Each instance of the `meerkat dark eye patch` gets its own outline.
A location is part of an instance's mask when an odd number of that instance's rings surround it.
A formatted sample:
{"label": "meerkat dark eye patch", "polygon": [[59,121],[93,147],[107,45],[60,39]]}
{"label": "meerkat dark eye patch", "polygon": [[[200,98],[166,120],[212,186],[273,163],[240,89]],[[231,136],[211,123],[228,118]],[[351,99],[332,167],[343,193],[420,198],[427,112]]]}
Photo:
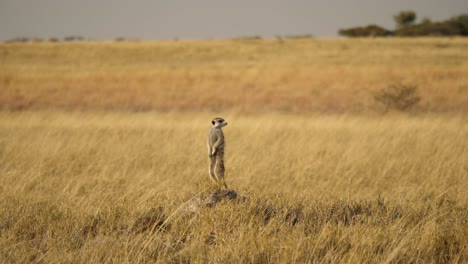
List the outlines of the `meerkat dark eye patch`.
{"label": "meerkat dark eye patch", "polygon": [[213,126],[215,123],[215,121],[210,122],[212,123]]}

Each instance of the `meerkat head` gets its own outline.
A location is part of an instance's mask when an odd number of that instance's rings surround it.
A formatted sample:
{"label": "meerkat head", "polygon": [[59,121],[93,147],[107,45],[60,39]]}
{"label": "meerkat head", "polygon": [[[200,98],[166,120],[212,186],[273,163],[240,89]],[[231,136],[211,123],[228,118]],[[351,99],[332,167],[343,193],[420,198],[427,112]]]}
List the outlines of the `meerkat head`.
{"label": "meerkat head", "polygon": [[211,121],[213,127],[220,128],[226,126],[228,123],[222,118],[217,117],[213,119],[212,122]]}

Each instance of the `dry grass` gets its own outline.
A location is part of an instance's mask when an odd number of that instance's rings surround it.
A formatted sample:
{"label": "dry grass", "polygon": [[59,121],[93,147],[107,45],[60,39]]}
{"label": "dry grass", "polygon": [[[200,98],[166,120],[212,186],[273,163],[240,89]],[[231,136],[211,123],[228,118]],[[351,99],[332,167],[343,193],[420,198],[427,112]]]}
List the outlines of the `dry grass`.
{"label": "dry grass", "polygon": [[[468,39],[390,39],[318,40],[310,39],[153,42],[0,44],[0,126],[0,263],[44,262],[51,263],[208,263],[466,263],[468,259],[468,124]],[[205,139],[210,120],[215,114],[226,118],[230,125],[226,127],[228,184],[242,196],[236,200],[224,200],[212,207],[200,205],[200,201],[214,192],[208,178]],[[371,114],[376,108],[374,94],[392,84],[416,85],[421,101],[412,114],[393,113],[382,116]],[[323,112],[347,113],[329,115]]]}
{"label": "dry grass", "polygon": [[435,38],[413,39],[395,39],[314,40],[310,39],[250,40],[135,42],[0,44],[0,108],[5,109],[44,109],[151,110],[175,110],[261,112],[275,110],[301,113],[308,112],[367,112],[375,107],[373,93],[390,85],[403,83],[417,86],[422,100],[417,110],[441,112],[468,111],[468,39],[461,38],[445,39]]}
{"label": "dry grass", "polygon": [[308,116],[281,114],[249,115],[222,115],[231,123],[225,129],[227,141],[227,175],[229,185],[248,198],[237,201],[223,201],[213,208],[203,207],[187,210],[185,206],[192,196],[209,192],[205,138],[211,113],[148,113],[27,111],[14,113],[0,111],[0,260],[5,263],[46,262],[94,263],[98,262],[221,263],[304,263],[308,262],[389,263],[463,263],[468,261],[468,147],[468,121],[465,116],[388,116],[384,118],[349,116]]}

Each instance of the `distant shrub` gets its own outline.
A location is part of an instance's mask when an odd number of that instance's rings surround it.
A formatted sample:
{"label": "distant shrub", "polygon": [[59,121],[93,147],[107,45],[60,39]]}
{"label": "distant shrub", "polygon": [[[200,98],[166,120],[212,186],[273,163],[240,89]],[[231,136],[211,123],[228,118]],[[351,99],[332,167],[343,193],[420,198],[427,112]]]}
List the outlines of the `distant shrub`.
{"label": "distant shrub", "polygon": [[459,31],[460,35],[467,36],[468,36],[468,14],[464,14],[453,18],[449,20],[449,24],[450,22],[452,26],[459,29]]}
{"label": "distant shrub", "polygon": [[302,39],[313,38],[313,35],[311,34],[301,34],[299,35],[290,35],[286,36],[286,38],[297,39]]}
{"label": "distant shrub", "polygon": [[379,91],[374,94],[374,98],[377,103],[383,106],[385,111],[393,110],[406,111],[415,106],[420,101],[420,97],[416,96],[417,87],[413,85],[395,84],[387,87]]}
{"label": "distant shrub", "polygon": [[437,22],[433,22],[429,19],[425,18],[421,23],[415,24],[416,14],[412,11],[403,11],[393,17],[398,27],[394,31],[386,29],[377,25],[370,25],[363,27],[357,27],[339,30],[339,35],[350,37],[371,37],[394,36],[402,36],[406,37],[421,36],[468,36],[468,14],[456,16],[444,21]]}
{"label": "distant shrub", "polygon": [[84,39],[84,37],[80,36],[68,36],[64,38],[64,41],[83,41]]}
{"label": "distant shrub", "polygon": [[419,24],[414,25],[401,28],[395,31],[395,34],[399,36],[462,36],[468,36],[468,15],[460,15],[462,16],[455,17],[445,21],[439,22],[432,22],[427,20]]}
{"label": "distant shrub", "polygon": [[250,36],[240,37],[234,38],[234,40],[261,40],[262,38],[261,36],[255,35],[254,36]]}
{"label": "distant shrub", "polygon": [[23,37],[16,37],[18,38],[14,38],[6,41],[8,43],[24,42],[29,42],[30,40],[29,38]]}
{"label": "distant shrub", "polygon": [[117,42],[122,42],[127,40],[123,37],[118,37],[114,40]]}
{"label": "distant shrub", "polygon": [[57,38],[51,37],[53,38],[49,38],[49,42],[59,42],[59,39]]}
{"label": "distant shrub", "polygon": [[384,37],[393,35],[392,31],[386,29],[377,25],[369,25],[365,27],[359,27],[344,29],[340,29],[339,32],[340,35],[350,37]]}

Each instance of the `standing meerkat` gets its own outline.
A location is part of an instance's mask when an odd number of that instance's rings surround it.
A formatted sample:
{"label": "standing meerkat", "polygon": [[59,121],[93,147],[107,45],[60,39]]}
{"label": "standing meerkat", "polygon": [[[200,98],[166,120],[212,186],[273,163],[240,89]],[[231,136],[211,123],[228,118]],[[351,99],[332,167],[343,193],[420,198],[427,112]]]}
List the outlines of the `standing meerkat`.
{"label": "standing meerkat", "polygon": [[208,140],[207,144],[208,150],[208,155],[210,159],[209,173],[210,177],[214,182],[218,184],[223,184],[227,188],[224,177],[225,170],[224,163],[224,155],[225,143],[224,136],[223,132],[221,128],[229,124],[222,118],[217,117],[212,120],[210,128],[208,134]]}

